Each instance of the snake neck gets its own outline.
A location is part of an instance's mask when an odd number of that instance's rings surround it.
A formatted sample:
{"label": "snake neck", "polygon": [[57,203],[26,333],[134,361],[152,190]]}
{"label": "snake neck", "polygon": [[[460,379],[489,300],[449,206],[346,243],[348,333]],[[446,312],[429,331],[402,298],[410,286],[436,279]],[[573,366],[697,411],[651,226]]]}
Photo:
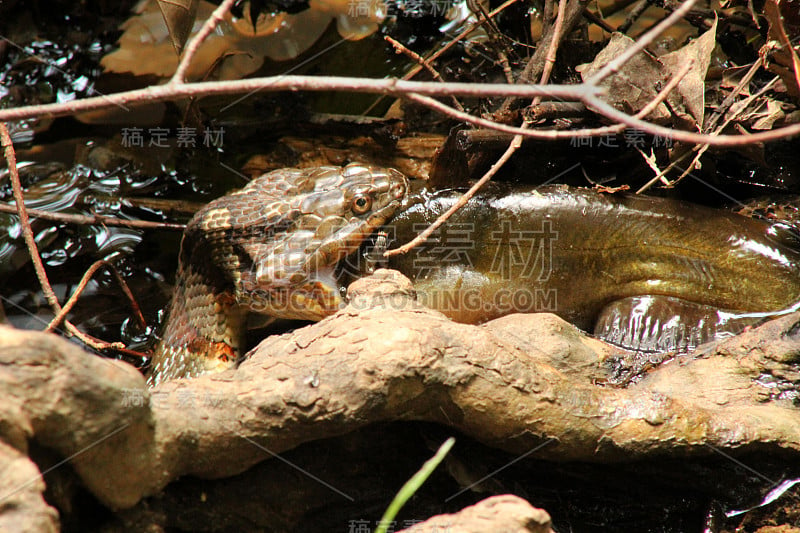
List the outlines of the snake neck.
{"label": "snake neck", "polygon": [[153,354],[148,383],[153,386],[169,379],[181,377],[193,377],[209,372],[218,372],[233,366],[241,354],[244,338],[246,312],[238,305],[230,292],[219,290],[220,285],[210,281],[207,273],[196,271],[191,266],[187,268],[179,267],[173,296],[166,319],[165,328]]}

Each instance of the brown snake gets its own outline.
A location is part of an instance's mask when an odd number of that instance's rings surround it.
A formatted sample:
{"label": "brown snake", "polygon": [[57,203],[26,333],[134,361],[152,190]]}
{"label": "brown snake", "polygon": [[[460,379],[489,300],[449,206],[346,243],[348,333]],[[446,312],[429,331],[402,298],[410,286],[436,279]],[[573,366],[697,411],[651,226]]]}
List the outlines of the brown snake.
{"label": "brown snake", "polygon": [[409,184],[407,178],[395,170],[350,163],[347,167],[319,167],[307,169],[280,169],[261,176],[239,191],[215,200],[197,212],[187,225],[182,241],[175,289],[165,327],[152,359],[149,384],[157,384],[170,378],[194,376],[231,367],[241,355],[246,314],[256,313],[280,318],[318,320],[332,314],[343,305],[343,296],[334,274],[337,263],[358,249],[362,242],[404,205],[408,198]]}

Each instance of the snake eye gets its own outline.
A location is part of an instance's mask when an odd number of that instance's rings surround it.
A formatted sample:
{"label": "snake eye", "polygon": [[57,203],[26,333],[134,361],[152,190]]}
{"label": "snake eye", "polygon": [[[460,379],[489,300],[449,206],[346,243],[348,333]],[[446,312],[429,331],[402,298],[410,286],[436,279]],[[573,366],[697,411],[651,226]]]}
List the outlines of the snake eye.
{"label": "snake eye", "polygon": [[372,206],[372,199],[368,196],[358,196],[354,198],[352,208],[353,212],[358,215],[364,214],[370,210]]}

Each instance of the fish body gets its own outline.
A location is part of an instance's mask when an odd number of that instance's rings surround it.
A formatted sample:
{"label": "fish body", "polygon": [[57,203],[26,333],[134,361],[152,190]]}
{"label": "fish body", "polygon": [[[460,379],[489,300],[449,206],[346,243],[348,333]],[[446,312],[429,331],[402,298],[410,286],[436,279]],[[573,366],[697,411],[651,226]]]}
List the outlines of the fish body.
{"label": "fish body", "polygon": [[[773,312],[788,308],[800,299],[800,252],[785,242],[772,223],[730,212],[670,199],[622,194],[604,194],[592,190],[560,186],[518,188],[479,194],[447,221],[425,245],[391,258],[388,265],[411,277],[421,301],[459,322],[477,323],[515,312],[553,312],[579,327],[628,348],[656,350],[689,348],[723,334],[730,334],[755,321],[752,314]],[[386,230],[397,243],[405,243],[461,198],[461,191],[444,191],[430,195],[395,216]]]}

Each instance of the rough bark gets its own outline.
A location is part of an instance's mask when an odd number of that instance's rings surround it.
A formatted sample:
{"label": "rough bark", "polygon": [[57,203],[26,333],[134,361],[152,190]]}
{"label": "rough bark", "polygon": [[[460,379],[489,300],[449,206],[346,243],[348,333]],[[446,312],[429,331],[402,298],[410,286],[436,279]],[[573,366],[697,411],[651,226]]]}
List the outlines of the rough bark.
{"label": "rough bark", "polygon": [[0,531],[25,533],[29,532],[34,533],[55,532],[59,530],[59,520],[57,511],[48,505],[42,496],[45,487],[36,465],[23,453],[0,441]]}
{"label": "rough bark", "polygon": [[[800,449],[800,410],[791,402],[800,381],[800,315],[790,315],[695,354],[663,363],[626,387],[610,385],[605,379],[619,352],[549,314],[513,315],[478,326],[457,324],[415,302],[411,283],[397,272],[384,270],[351,285],[349,306],[327,320],[264,340],[236,370],[189,380],[176,380],[147,391],[143,378],[129,365],[96,357],[55,336],[0,328],[0,437],[23,462],[29,439],[67,459],[90,491],[109,508],[127,508],[187,473],[212,479],[234,475],[269,457],[309,441],[341,435],[380,421],[425,420],[453,427],[488,445],[517,454],[541,447],[530,456],[558,460],[619,461],[666,456],[709,455],[713,446],[729,452],[771,451],[796,457]],[[33,482],[28,489],[33,502],[42,486]],[[48,509],[38,508],[39,515],[48,516]]]}
{"label": "rough bark", "polygon": [[27,440],[33,437],[39,445],[53,450],[68,461],[89,489],[110,508],[135,505],[152,476],[147,467],[158,461],[151,454],[154,449],[154,428],[149,406],[125,400],[130,390],[144,389],[144,379],[136,369],[122,362],[97,357],[56,336],[1,327],[0,332],[0,392],[4,400],[0,406],[0,438],[23,453],[27,452]]}

